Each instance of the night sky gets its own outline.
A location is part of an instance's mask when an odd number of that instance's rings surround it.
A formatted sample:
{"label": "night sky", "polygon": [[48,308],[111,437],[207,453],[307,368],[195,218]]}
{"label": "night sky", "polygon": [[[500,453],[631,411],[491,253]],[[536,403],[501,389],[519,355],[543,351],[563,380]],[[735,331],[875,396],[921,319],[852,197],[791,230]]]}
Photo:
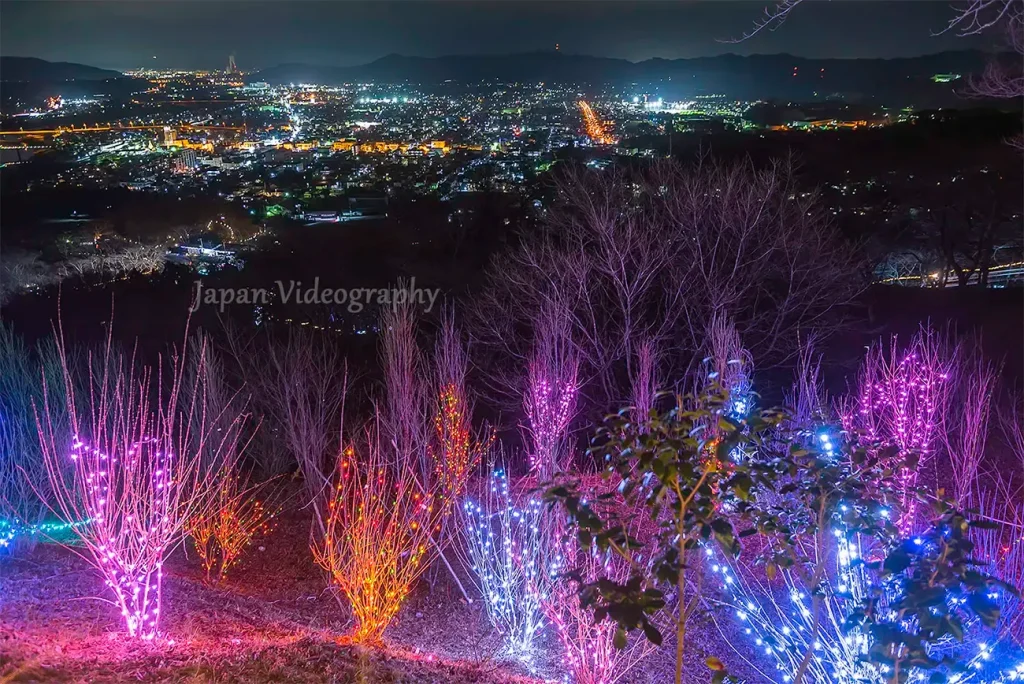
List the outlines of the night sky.
{"label": "night sky", "polygon": [[766,3],[737,0],[596,2],[536,2],[524,0],[487,0],[469,3],[408,0],[401,2],[325,2],[301,0],[271,2],[178,0],[174,2],[141,0],[87,1],[4,0],[0,6],[0,49],[4,55],[32,56],[54,61],[72,61],[108,68],[223,68],[232,52],[240,69],[250,70],[287,62],[339,65],[364,63],[391,53],[426,56],[551,50],[559,42],[562,52],[632,59],[695,57],[732,52],[742,54],[786,52],[805,57],[900,57],[992,45],[995,37],[958,38],[951,34],[935,36],[952,14],[948,1],[807,0],[778,31],[763,33],[739,45],[720,42],[741,35],[761,14]]}

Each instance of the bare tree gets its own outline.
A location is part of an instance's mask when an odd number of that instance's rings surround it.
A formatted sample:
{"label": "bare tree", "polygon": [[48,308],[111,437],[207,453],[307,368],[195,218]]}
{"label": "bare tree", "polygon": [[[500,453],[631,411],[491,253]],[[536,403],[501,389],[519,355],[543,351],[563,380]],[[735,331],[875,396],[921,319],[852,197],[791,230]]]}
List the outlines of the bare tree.
{"label": "bare tree", "polygon": [[[961,37],[975,35],[994,29],[1004,30],[1006,37],[1005,48],[1013,54],[1012,58],[1005,60],[992,60],[981,75],[968,77],[969,90],[964,94],[968,96],[1004,99],[1019,99],[1024,96],[1024,4],[1017,0],[968,0],[968,2],[953,6],[953,13],[946,26],[939,33],[954,33]],[[764,30],[775,31],[784,23],[790,14],[803,0],[781,0],[774,5],[765,8],[763,16],[754,22],[753,28],[742,34],[741,38],[728,42],[740,42],[748,39]],[[1009,141],[1015,148],[1024,149],[1024,136],[1018,135]]]}
{"label": "bare tree", "polygon": [[[250,421],[250,406],[252,398],[244,386],[237,390],[231,387],[228,381],[222,357],[215,348],[212,338],[202,330],[197,330],[187,349],[188,354],[185,363],[183,396],[189,406],[197,412],[205,413],[213,422],[213,431],[223,433],[232,428],[233,421],[240,415],[246,418],[246,430],[259,430],[259,421]],[[195,435],[193,447],[199,455],[201,467],[207,472],[222,468],[233,470],[238,467],[242,454],[248,450],[252,441],[251,436],[243,436],[215,453],[209,443],[202,443]]]}
{"label": "bare tree", "polygon": [[[283,472],[295,464],[302,479],[304,504],[314,506],[314,520],[323,520],[322,507],[333,470],[332,465],[340,447],[340,437],[348,380],[347,366],[339,351],[328,339],[290,327],[284,336],[244,339],[235,331],[228,330],[229,347],[251,389],[255,405],[266,419],[262,429],[273,439],[271,451],[262,455],[262,468],[273,475]],[[287,451],[280,452],[278,438]]]}
{"label": "bare tree", "polygon": [[[970,0],[965,5],[956,8],[946,27],[942,32],[952,31],[961,36],[975,35],[1020,16],[1020,4],[1014,0]],[[765,8],[762,16],[754,22],[753,28],[743,33],[742,37],[730,42],[738,42],[750,38],[764,30],[775,31],[782,25],[794,9],[805,0],[782,0]]]}
{"label": "bare tree", "polygon": [[947,422],[948,428],[940,431],[952,468],[953,494],[963,507],[971,506],[978,489],[978,479],[991,427],[990,421],[999,368],[981,355],[980,344],[976,344],[972,354],[962,354],[964,360],[961,364],[956,390],[949,403],[952,416]]}
{"label": "bare tree", "polygon": [[711,320],[706,333],[709,356],[706,361],[710,371],[708,375],[728,391],[731,398],[733,412],[744,416],[750,408],[749,400],[753,385],[753,360],[750,354],[744,347],[734,325],[722,313],[716,313]]}
{"label": "bare tree", "polygon": [[45,286],[57,281],[54,273],[41,259],[41,255],[23,250],[8,250],[4,251],[3,258],[0,262],[0,303],[4,303],[13,296],[22,292],[27,288]]}
{"label": "bare tree", "polygon": [[950,274],[956,278],[956,285],[963,287],[974,281],[982,287],[988,286],[990,269],[997,265],[1001,253],[1004,260],[1008,254],[1019,254],[1020,221],[1019,216],[1019,192],[1009,192],[986,182],[972,184],[954,196],[928,192],[923,201],[925,208],[919,222],[923,229],[922,236],[939,256],[941,265],[935,284],[945,286]]}
{"label": "bare tree", "polygon": [[384,309],[381,318],[381,344],[380,361],[384,375],[385,396],[383,418],[383,435],[405,466],[414,466],[421,476],[429,472],[427,448],[430,434],[430,389],[429,368],[425,365],[416,340],[416,314],[411,302]]}
{"label": "bare tree", "polygon": [[[549,213],[543,231],[496,261],[476,312],[476,336],[492,353],[521,368],[528,367],[533,331],[540,311],[562,309],[579,356],[581,377],[591,379],[587,394],[603,410],[629,401],[638,345],[649,339],[674,353],[663,357],[665,377],[674,378],[695,367],[692,360],[705,350],[708,327],[717,315],[726,317],[762,364],[770,365],[795,354],[797,332],[828,335],[837,309],[857,294],[863,280],[858,259],[816,205],[816,196],[795,190],[791,166],[780,162],[758,171],[750,163],[728,166],[706,162],[689,169],[665,162],[644,173],[574,171],[559,182],[559,200]],[[521,386],[513,372],[495,371],[495,376],[510,390]]]}
{"label": "bare tree", "polygon": [[65,443],[71,443],[71,429],[68,407],[60,401],[64,398],[61,361],[52,340],[31,348],[8,325],[0,324],[0,517],[6,518],[8,528],[0,531],[0,547],[31,548],[38,539],[35,526],[42,521],[53,503],[52,494],[46,486],[46,474],[39,442],[33,405],[42,405],[44,394],[50,394],[53,427]]}
{"label": "bare tree", "polygon": [[791,409],[791,422],[796,429],[806,429],[816,424],[825,423],[830,415],[828,395],[821,376],[821,355],[815,353],[815,343],[812,338],[802,344],[797,361],[795,381],[785,399],[785,405]]}
{"label": "bare tree", "polygon": [[163,269],[167,250],[163,245],[136,245],[109,255],[106,266],[108,270],[116,274],[131,272],[147,273],[158,272]]}
{"label": "bare tree", "polygon": [[1016,467],[1019,468],[1019,476],[1024,477],[1024,394],[1010,392],[1005,402],[1000,403],[997,417],[1004,441],[1017,461]]}
{"label": "bare tree", "polygon": [[633,374],[631,384],[631,405],[635,420],[642,421],[647,419],[654,408],[661,380],[658,373],[658,368],[660,353],[655,341],[651,339],[647,339],[640,342],[636,348],[636,360],[633,366]]}

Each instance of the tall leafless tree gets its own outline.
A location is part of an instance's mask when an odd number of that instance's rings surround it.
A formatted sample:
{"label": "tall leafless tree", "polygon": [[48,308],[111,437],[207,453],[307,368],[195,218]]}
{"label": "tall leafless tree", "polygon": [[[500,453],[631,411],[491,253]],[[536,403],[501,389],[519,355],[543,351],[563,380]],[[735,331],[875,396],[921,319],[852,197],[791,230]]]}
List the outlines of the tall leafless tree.
{"label": "tall leafless tree", "polygon": [[[648,341],[670,352],[662,356],[664,377],[677,379],[708,353],[708,328],[717,315],[731,321],[741,340],[763,367],[791,357],[797,350],[797,333],[827,335],[838,308],[858,293],[863,281],[859,260],[818,207],[815,195],[796,191],[791,167],[783,161],[758,170],[750,163],[726,165],[705,161],[690,169],[666,162],[640,173],[573,170],[558,181],[558,202],[548,213],[542,231],[494,262],[488,286],[477,302],[475,332],[483,347],[520,369],[528,367],[533,331],[541,311],[562,309],[579,356],[581,377],[588,379],[587,393],[601,410],[629,402],[638,346]],[[511,395],[521,386],[521,378],[499,369],[492,374]]]}
{"label": "tall leafless tree", "polygon": [[230,350],[240,367],[252,394],[254,405],[264,418],[262,431],[274,438],[271,450],[262,454],[262,467],[270,474],[285,472],[295,464],[302,479],[304,503],[314,509],[314,520],[323,520],[322,510],[340,445],[345,400],[348,387],[347,364],[336,346],[322,336],[290,327],[284,335],[246,338],[236,331],[228,330],[227,338]]}
{"label": "tall leafless tree", "polygon": [[384,374],[383,435],[404,467],[415,467],[421,476],[429,472],[427,448],[430,434],[431,396],[430,368],[425,364],[416,339],[417,324],[415,311],[412,303],[405,303],[384,310],[381,317],[381,341],[380,362]]}

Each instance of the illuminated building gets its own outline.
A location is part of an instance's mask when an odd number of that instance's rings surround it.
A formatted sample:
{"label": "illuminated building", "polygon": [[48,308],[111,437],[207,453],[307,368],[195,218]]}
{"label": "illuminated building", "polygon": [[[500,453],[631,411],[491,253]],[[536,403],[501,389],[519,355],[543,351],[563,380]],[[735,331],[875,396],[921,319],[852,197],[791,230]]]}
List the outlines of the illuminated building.
{"label": "illuminated building", "polygon": [[313,212],[306,212],[303,216],[304,219],[309,222],[339,222],[339,212],[335,211],[315,211]]}
{"label": "illuminated building", "polygon": [[173,171],[180,174],[189,173],[198,167],[198,158],[194,150],[188,149],[182,149],[175,157],[173,164]]}
{"label": "illuminated building", "polygon": [[176,130],[168,126],[164,126],[162,131],[163,137],[163,146],[169,146],[173,145],[176,140]]}

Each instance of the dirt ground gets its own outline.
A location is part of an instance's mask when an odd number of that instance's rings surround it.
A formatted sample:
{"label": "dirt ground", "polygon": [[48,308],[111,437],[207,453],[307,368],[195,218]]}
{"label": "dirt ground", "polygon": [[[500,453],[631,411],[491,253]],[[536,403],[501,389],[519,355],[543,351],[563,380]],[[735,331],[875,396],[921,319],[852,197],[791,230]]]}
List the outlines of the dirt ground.
{"label": "dirt ground", "polygon": [[[385,648],[367,649],[338,644],[350,625],[346,612],[326,586],[324,575],[313,563],[307,546],[309,521],[294,517],[283,519],[276,530],[250,548],[239,566],[219,585],[207,586],[196,556],[180,549],[166,565],[161,630],[165,636],[147,644],[127,640],[116,609],[104,600],[103,583],[85,561],[70,550],[50,544],[39,544],[32,551],[0,559],[0,682],[426,682],[442,684],[492,684],[567,681],[558,644],[551,634],[531,669],[501,657],[502,639],[489,625],[479,602],[467,603],[441,563],[430,569],[385,635]],[[703,660],[709,655],[732,655],[710,622],[697,621],[687,640],[687,682],[706,682],[710,677]],[[672,680],[674,646],[669,641],[620,682],[659,684]],[[472,598],[475,593],[467,577],[462,578]]]}

